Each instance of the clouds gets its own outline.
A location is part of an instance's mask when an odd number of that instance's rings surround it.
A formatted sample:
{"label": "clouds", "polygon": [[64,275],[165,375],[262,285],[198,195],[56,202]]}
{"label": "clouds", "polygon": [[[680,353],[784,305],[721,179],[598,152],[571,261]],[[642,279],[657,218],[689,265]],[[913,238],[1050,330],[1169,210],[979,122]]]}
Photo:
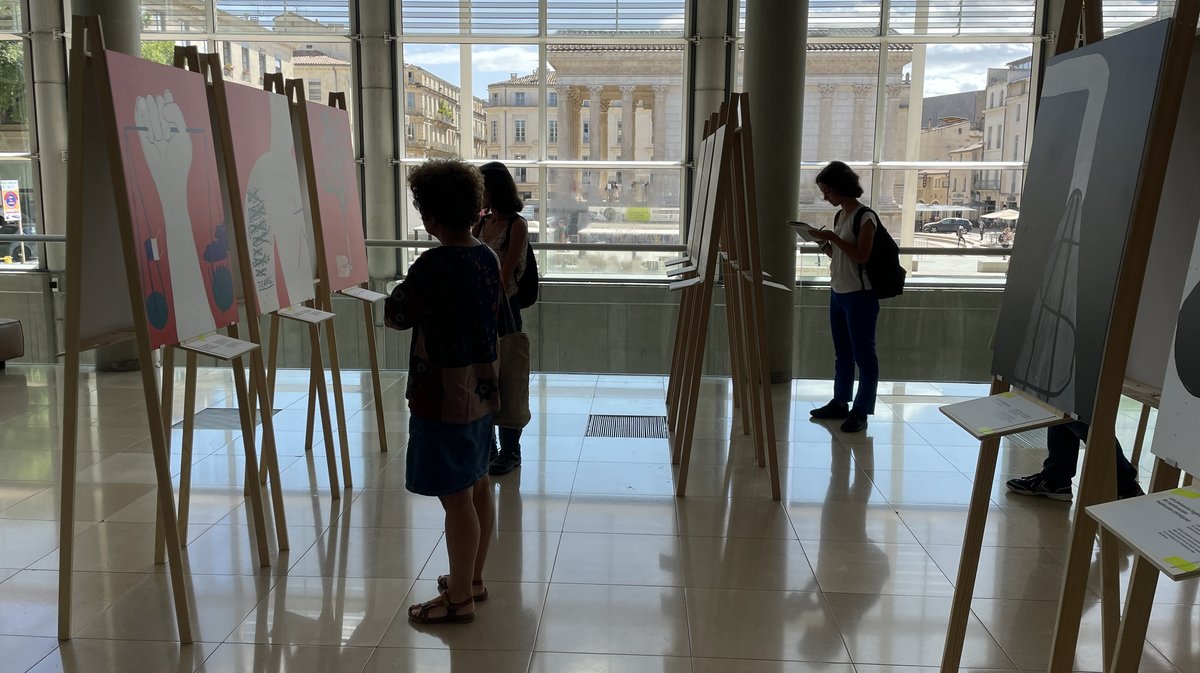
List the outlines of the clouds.
{"label": "clouds", "polygon": [[[987,72],[988,68],[1005,68],[1009,62],[1031,56],[1032,45],[1019,44],[969,44],[931,45],[927,48],[924,93],[925,97],[969,91],[986,89]],[[911,67],[906,67],[905,72],[911,72]]]}
{"label": "clouds", "polygon": [[[539,68],[537,45],[492,45],[476,44],[471,47],[471,61],[474,95],[480,97],[487,97],[487,85],[508,78],[509,73],[528,74]],[[421,67],[456,86],[461,85],[461,74],[460,70],[461,52],[458,44],[409,44],[404,47],[404,63]]]}

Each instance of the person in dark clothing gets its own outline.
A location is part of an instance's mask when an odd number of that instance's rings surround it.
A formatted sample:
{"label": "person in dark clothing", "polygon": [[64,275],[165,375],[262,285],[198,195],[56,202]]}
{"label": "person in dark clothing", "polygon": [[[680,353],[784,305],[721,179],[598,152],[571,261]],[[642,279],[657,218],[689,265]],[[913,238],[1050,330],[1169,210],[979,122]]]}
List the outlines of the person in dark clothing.
{"label": "person in dark clothing", "polygon": [[[1007,481],[1006,485],[1009,490],[1018,494],[1044,497],[1055,500],[1068,501],[1072,499],[1071,483],[1076,473],[1081,442],[1087,442],[1089,426],[1081,420],[1048,427],[1047,432],[1048,456],[1043,464],[1043,470],[1036,474]],[[1120,500],[1145,494],[1137,481],[1137,470],[1126,457],[1119,442],[1115,442],[1118,496]]]}

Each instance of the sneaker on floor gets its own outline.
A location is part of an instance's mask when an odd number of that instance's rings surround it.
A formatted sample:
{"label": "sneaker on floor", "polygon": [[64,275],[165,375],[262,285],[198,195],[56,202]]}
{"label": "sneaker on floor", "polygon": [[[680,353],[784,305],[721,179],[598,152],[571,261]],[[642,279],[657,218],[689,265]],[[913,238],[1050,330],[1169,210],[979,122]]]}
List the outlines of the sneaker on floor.
{"label": "sneaker on floor", "polygon": [[847,403],[834,400],[819,408],[814,409],[810,412],[810,416],[814,419],[822,420],[837,419],[844,419],[848,417],[849,413],[849,409]]}
{"label": "sneaker on floor", "polygon": [[1021,495],[1039,496],[1060,501],[1070,501],[1072,497],[1071,485],[1056,486],[1048,482],[1041,473],[1025,477],[1010,479],[1005,483],[1008,490]]}
{"label": "sneaker on floor", "polygon": [[1122,500],[1130,498],[1139,497],[1145,495],[1145,493],[1140,485],[1135,481],[1130,487],[1119,489],[1118,496],[1118,500]]}
{"label": "sneaker on floor", "polygon": [[850,412],[840,427],[841,431],[847,433],[855,433],[864,431],[868,426],[868,419],[866,414],[859,412]]}
{"label": "sneaker on floor", "polygon": [[521,458],[519,453],[513,452],[501,451],[499,455],[490,462],[489,469],[489,474],[496,476],[504,475],[509,473],[521,465]]}

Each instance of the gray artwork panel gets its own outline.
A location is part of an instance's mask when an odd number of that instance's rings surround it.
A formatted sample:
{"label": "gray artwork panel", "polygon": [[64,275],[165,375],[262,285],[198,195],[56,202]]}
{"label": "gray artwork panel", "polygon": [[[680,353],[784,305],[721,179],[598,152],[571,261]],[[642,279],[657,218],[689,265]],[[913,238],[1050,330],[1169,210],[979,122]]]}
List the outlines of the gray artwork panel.
{"label": "gray artwork panel", "polygon": [[1017,232],[995,343],[993,373],[1061,410],[1090,421],[1134,199],[1170,23],[1163,21],[1074,50],[1051,60],[1044,79]]}

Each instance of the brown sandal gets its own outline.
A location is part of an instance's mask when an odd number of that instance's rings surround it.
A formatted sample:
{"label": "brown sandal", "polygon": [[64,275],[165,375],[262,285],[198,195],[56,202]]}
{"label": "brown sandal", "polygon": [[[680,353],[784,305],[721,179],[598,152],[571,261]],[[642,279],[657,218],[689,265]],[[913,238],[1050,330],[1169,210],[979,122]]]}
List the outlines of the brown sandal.
{"label": "brown sandal", "polygon": [[[441,593],[438,597],[420,604],[415,604],[409,607],[408,616],[410,622],[425,625],[449,623],[471,623],[475,618],[475,612],[461,613],[459,611],[474,604],[474,600],[470,598],[459,603],[452,603],[447,594]],[[429,617],[430,611],[437,608],[443,608],[447,613],[439,617]]]}
{"label": "brown sandal", "polygon": [[[489,593],[482,580],[472,582],[472,588],[483,587],[482,591],[473,595],[474,602],[483,602],[487,600]],[[447,594],[449,590],[449,575],[442,575],[437,578],[437,588],[440,593]]]}

